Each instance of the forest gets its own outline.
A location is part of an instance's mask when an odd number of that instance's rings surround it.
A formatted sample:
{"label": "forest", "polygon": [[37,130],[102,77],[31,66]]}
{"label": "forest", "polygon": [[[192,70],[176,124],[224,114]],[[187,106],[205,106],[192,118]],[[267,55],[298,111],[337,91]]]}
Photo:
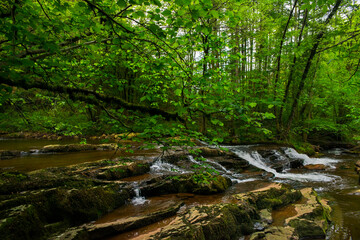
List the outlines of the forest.
{"label": "forest", "polygon": [[190,138],[205,139],[210,142],[301,141],[359,141],[360,112],[359,75],[359,4],[355,1],[333,0],[303,1],[293,0],[231,0],[227,1],[197,0],[162,1],[158,0],[78,1],[53,0],[49,1],[6,0],[1,2],[0,58],[1,72],[0,129],[7,132],[26,131],[52,132],[62,135],[93,135],[117,133],[126,136],[134,132],[141,141],[180,144],[176,140],[168,141],[169,137],[181,136],[185,143]]}
{"label": "forest", "polygon": [[360,2],[355,0],[26,0],[0,0],[0,237],[5,240],[97,240],[157,240],[164,239],[197,240],[325,239],[343,240],[360,239],[360,159]]}

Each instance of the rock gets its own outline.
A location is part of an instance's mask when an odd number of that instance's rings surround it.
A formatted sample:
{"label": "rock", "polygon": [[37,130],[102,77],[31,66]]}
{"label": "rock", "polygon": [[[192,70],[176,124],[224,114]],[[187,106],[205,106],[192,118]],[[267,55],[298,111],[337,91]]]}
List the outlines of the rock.
{"label": "rock", "polygon": [[260,217],[262,221],[268,223],[266,224],[271,224],[273,221],[271,212],[267,209],[262,209],[259,214],[260,214]]}
{"label": "rock", "polygon": [[309,165],[304,165],[304,168],[308,170],[325,170],[326,168],[326,166],[322,164],[307,164]]}
{"label": "rock", "polygon": [[310,188],[306,188],[301,190],[302,195],[308,200],[305,204],[295,204],[296,215],[290,218],[286,219],[285,223],[294,228],[296,232],[300,239],[325,239],[325,234],[331,219],[330,212],[331,214],[331,209],[325,200],[320,199],[314,190]]}
{"label": "rock", "polygon": [[264,209],[275,209],[287,205],[296,201],[300,199],[302,195],[301,195],[300,191],[295,190],[285,186],[281,186],[280,188],[273,188],[261,190],[254,192],[239,194],[233,196],[243,204],[254,204],[259,210]]}
{"label": "rock", "polygon": [[11,151],[5,150],[0,150],[0,160],[5,159],[9,159],[21,156],[22,152],[20,151],[15,150]]}
{"label": "rock", "polygon": [[359,175],[360,173],[360,160],[358,160],[355,164],[355,170]]}
{"label": "rock", "polygon": [[102,168],[98,168],[96,171],[95,177],[99,179],[113,180],[117,180],[128,177],[141,175],[146,173],[150,171],[150,164],[146,162],[142,162],[138,161],[137,162],[125,163],[122,165],[118,164],[118,165],[104,167]]}
{"label": "rock", "polygon": [[185,175],[169,176],[165,176],[154,178],[143,183],[140,188],[143,196],[155,196],[164,194],[175,193],[185,193],[208,194],[212,194],[224,192],[228,188],[231,186],[231,180],[219,175],[215,176],[209,175],[207,179],[198,179],[202,175],[190,174],[183,174]]}
{"label": "rock", "polygon": [[170,203],[169,206],[163,208],[151,213],[144,215],[126,218],[120,219],[112,222],[97,224],[87,224],[80,226],[82,227],[68,229],[67,231],[51,239],[61,240],[90,239],[102,239],[118,234],[136,229],[162,220],[168,217],[175,215],[183,204],[183,202],[179,202],[177,203]]}
{"label": "rock", "polygon": [[304,160],[302,159],[291,159],[290,164],[290,168],[293,169],[299,168],[303,167],[304,163]]}
{"label": "rock", "polygon": [[[279,226],[273,226],[262,231],[252,234],[250,238],[251,240],[270,239],[308,239],[325,239],[326,235],[325,235],[330,219],[331,221],[330,214],[331,208],[327,204],[327,202],[319,198],[314,190],[310,188],[307,188],[300,190],[302,196],[308,200],[304,203],[294,204],[297,215],[290,217],[285,220],[285,226],[277,227]],[[245,195],[248,197],[247,201],[253,201],[257,206],[259,199],[263,198],[263,194],[273,195],[268,191],[260,191],[263,193],[259,196]]]}
{"label": "rock", "polygon": [[204,147],[201,147],[197,148],[202,156],[205,157],[214,157],[224,155],[226,154],[226,152],[217,148]]}
{"label": "rock", "polygon": [[287,239],[291,240],[295,240],[300,239],[296,236],[295,231],[295,229],[291,227],[288,226],[284,227],[275,226],[267,229],[266,230],[261,232],[257,232],[251,235],[250,240],[283,240]]}
{"label": "rock", "polygon": [[291,168],[299,168],[303,166],[303,159],[292,159],[294,158],[289,159],[284,152],[284,148],[281,148],[277,150],[261,149],[258,150],[258,151],[265,161],[270,167],[274,169],[278,172],[282,172],[286,169],[290,167]]}
{"label": "rock", "polygon": [[41,218],[37,212],[34,206],[30,205],[21,205],[8,210],[7,211],[7,217],[0,220],[0,235],[2,240],[25,239],[33,239],[40,238],[44,233],[44,224],[41,220]]}
{"label": "rock", "polygon": [[213,205],[196,206],[179,215],[168,225],[159,230],[158,232],[145,239],[177,239],[181,240],[192,239],[204,239],[208,240],[223,239],[235,239],[242,235],[248,234],[252,232],[253,223],[252,219],[258,217],[258,216],[253,208],[244,208],[235,204],[217,204]]}
{"label": "rock", "polygon": [[49,145],[45,146],[39,150],[40,153],[44,153],[63,152],[73,152],[86,151],[105,150],[114,150],[118,147],[117,146],[116,144],[69,144],[65,145]]}

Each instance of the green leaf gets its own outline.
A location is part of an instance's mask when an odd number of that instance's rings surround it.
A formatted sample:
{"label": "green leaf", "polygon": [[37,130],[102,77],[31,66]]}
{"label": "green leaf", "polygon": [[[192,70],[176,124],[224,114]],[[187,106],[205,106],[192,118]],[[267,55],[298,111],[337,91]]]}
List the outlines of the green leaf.
{"label": "green leaf", "polygon": [[182,92],[182,90],[180,89],[176,89],[174,93],[175,93],[176,96],[181,96]]}
{"label": "green leaf", "polygon": [[249,106],[253,108],[257,106],[257,103],[251,102],[253,103],[249,103]]}
{"label": "green leaf", "polygon": [[214,18],[219,18],[219,12],[215,10],[211,10],[210,13]]}
{"label": "green leaf", "polygon": [[165,10],[161,13],[165,16],[171,16],[171,11],[168,9]]}
{"label": "green leaf", "polygon": [[127,5],[126,1],[124,0],[117,0],[117,5],[123,8],[125,8]]}

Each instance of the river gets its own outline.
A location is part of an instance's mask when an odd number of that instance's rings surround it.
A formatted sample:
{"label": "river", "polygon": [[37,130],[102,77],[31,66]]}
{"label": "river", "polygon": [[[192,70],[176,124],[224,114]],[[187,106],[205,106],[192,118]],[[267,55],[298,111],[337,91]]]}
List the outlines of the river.
{"label": "river", "polygon": [[[360,157],[347,154],[344,149],[333,149],[324,153],[321,158],[311,158],[306,155],[297,153],[293,148],[273,148],[273,146],[223,146],[228,148],[240,157],[256,167],[265,171],[268,175],[251,173],[240,174],[213,161],[205,159],[207,165],[232,180],[233,185],[226,193],[208,196],[189,194],[172,194],[147,198],[142,197],[140,191],[136,192],[136,196],[131,202],[98,220],[99,223],[141,214],[152,211],[172,202],[184,201],[187,208],[194,205],[233,201],[231,194],[249,191],[267,185],[271,182],[277,182],[290,184],[295,188],[312,187],[323,197],[329,200],[332,208],[333,223],[326,239],[337,239],[341,240],[360,239],[360,200],[359,183],[359,177],[354,170],[354,163]],[[64,166],[107,158],[118,156],[124,156],[124,152],[104,151],[99,151],[51,154],[40,154],[36,153],[15,158],[0,161],[0,171],[15,171],[27,172],[43,168]],[[0,139],[0,149],[7,150],[18,150],[27,151],[40,148],[46,145],[75,143],[72,141],[66,141],[10,139]],[[150,173],[146,175],[125,179],[126,181],[133,182],[135,191],[137,184],[153,175],[174,171],[181,173],[191,170],[159,160],[152,165]],[[130,239],[141,236],[169,223],[172,218],[169,218],[155,224],[120,235],[110,239]],[[306,164],[322,164],[326,166],[325,170],[314,171],[302,169],[290,169],[289,164],[291,159],[299,159]],[[292,211],[291,209],[281,209],[273,214],[274,224],[281,223],[281,216]],[[140,156],[153,156],[158,153],[151,150],[139,150],[134,154]],[[278,160],[283,169],[277,172],[271,163]],[[189,156],[188,162],[199,165],[199,161]],[[264,151],[267,151],[268,156],[264,156]]]}

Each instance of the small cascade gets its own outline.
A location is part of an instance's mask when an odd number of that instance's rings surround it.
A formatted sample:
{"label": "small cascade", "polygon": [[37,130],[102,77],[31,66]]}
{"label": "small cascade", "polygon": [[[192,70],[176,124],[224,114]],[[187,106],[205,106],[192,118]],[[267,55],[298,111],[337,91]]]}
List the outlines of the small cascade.
{"label": "small cascade", "polygon": [[[221,175],[228,178],[234,183],[239,183],[244,182],[244,179],[238,179],[242,177],[242,175],[240,174],[234,173],[226,168],[220,164],[212,160],[206,158],[204,162],[209,163],[206,166],[223,174],[221,174]],[[200,162],[196,160],[195,160],[193,156],[189,155],[188,157],[191,162],[197,165],[202,165],[204,164]],[[215,166],[217,167],[214,167]]]}
{"label": "small cascade", "polygon": [[208,159],[206,159],[206,163],[207,162],[213,165],[214,165],[219,168],[219,169],[227,174],[232,174],[234,173],[229,170],[225,168],[225,167],[218,163],[212,160]]}
{"label": "small cascade", "polygon": [[[331,182],[337,179],[335,176],[329,176],[325,174],[315,173],[306,173],[302,174],[288,173],[279,173],[274,169],[270,167],[265,163],[265,159],[256,151],[247,150],[246,152],[243,148],[230,147],[230,149],[238,156],[248,161],[252,165],[256,167],[265,171],[273,174],[275,178],[287,179],[291,180],[309,182],[309,181],[320,182]],[[332,163],[337,162],[337,160],[329,159],[313,159],[310,158],[306,155],[297,153],[295,150],[291,149],[285,152],[289,157],[299,158],[304,159],[305,164],[320,163],[325,163],[329,164]]]}
{"label": "small cascade", "polygon": [[315,164],[322,164],[330,167],[334,167],[333,164],[339,162],[339,160],[327,158],[311,158],[305,154],[298,153],[295,149],[291,148],[286,148],[284,151],[284,152],[287,156],[291,158],[295,158],[304,160],[304,165]]}
{"label": "small cascade", "polygon": [[180,174],[189,173],[189,171],[184,170],[173,164],[172,164],[165,162],[164,162],[160,159],[156,161],[151,165],[150,169],[152,173],[163,174],[164,172],[171,173],[176,173]]}
{"label": "small cascade", "polygon": [[131,201],[132,204],[135,205],[142,205],[148,202],[150,200],[146,200],[145,197],[141,196],[141,190],[140,190],[138,182],[134,182],[134,190],[135,196]]}

